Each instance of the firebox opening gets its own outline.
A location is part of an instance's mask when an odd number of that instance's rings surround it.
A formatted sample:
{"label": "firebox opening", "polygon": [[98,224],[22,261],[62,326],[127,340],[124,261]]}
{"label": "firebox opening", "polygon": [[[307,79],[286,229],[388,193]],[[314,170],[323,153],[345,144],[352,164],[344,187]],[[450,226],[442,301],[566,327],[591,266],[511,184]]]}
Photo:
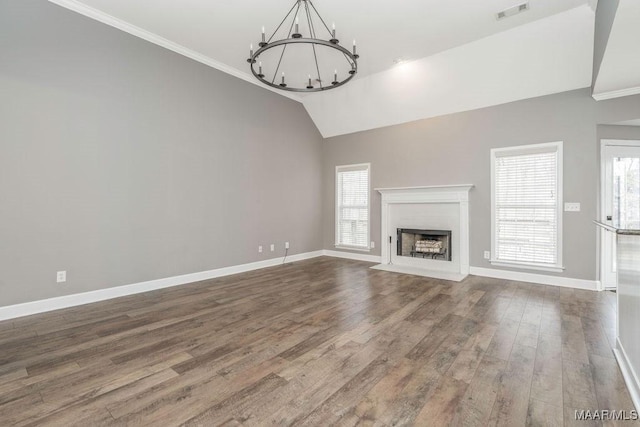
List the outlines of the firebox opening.
{"label": "firebox opening", "polygon": [[397,231],[397,255],[416,258],[421,258],[447,261],[451,261],[451,230],[433,230],[405,229],[399,228]]}

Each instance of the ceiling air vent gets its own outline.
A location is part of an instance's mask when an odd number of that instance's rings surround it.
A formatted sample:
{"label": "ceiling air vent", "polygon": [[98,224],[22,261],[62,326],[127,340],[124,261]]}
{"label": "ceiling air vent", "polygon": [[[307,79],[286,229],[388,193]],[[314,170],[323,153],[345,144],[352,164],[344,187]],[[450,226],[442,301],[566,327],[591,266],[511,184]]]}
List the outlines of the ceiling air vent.
{"label": "ceiling air vent", "polygon": [[496,18],[497,20],[501,20],[529,10],[529,1],[522,3],[506,9],[497,13]]}

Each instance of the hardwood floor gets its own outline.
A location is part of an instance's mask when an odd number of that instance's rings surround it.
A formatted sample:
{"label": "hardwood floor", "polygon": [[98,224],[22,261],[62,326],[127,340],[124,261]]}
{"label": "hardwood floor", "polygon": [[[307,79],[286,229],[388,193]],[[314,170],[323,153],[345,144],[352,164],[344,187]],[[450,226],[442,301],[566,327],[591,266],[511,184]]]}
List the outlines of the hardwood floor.
{"label": "hardwood floor", "polygon": [[[0,322],[0,425],[247,425],[405,425],[438,426],[603,425],[574,420],[574,410],[630,410],[634,409],[611,350],[615,331],[615,296],[610,294],[473,277],[459,283],[371,270],[368,263],[326,257],[4,322]],[[629,420],[620,425],[640,425]]]}

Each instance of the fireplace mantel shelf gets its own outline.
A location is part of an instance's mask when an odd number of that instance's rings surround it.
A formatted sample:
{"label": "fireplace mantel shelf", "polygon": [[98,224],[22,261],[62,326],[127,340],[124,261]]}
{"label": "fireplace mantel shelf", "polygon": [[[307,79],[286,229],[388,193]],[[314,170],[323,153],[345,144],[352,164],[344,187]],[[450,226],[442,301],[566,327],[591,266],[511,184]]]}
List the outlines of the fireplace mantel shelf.
{"label": "fireplace mantel shelf", "polygon": [[417,191],[450,190],[464,190],[468,191],[475,186],[472,184],[459,184],[457,185],[446,185],[424,186],[402,187],[380,188],[376,188],[373,190],[383,193],[405,191]]}

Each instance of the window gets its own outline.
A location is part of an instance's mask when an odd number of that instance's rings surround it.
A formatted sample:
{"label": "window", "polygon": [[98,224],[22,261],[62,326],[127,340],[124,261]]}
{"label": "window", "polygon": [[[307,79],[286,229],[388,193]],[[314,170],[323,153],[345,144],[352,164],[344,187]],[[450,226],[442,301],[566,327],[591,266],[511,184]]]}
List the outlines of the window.
{"label": "window", "polygon": [[492,256],[491,263],[498,265],[519,265],[528,268],[555,271],[562,271],[562,142],[556,142],[492,150]]}
{"label": "window", "polygon": [[359,164],[336,167],[336,246],[354,249],[369,250],[369,180],[370,164]]}

